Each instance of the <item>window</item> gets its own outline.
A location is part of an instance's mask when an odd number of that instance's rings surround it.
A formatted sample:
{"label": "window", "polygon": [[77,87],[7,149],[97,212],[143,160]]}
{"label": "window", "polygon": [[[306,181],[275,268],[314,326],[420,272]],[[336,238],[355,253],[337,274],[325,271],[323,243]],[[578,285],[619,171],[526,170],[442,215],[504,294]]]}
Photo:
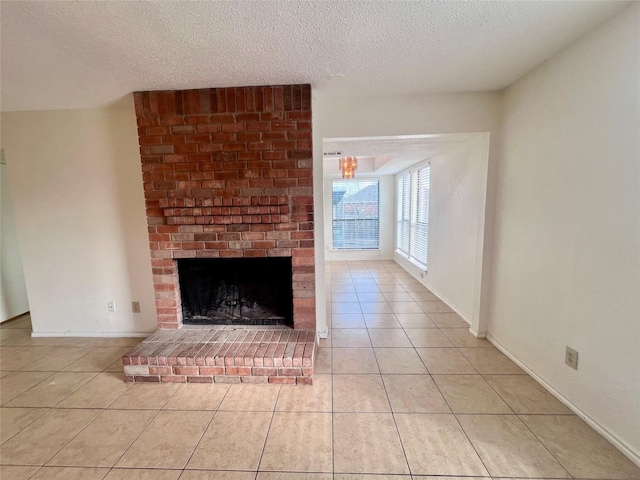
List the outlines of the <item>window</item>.
{"label": "window", "polygon": [[350,180],[333,180],[332,185],[332,241],[334,249],[379,249],[379,180]]}
{"label": "window", "polygon": [[420,266],[426,269],[427,261],[428,231],[430,172],[430,165],[427,164],[414,171],[403,173],[397,177],[397,203],[396,226],[396,250]]}
{"label": "window", "polygon": [[397,249],[403,253],[408,257],[409,253],[410,217],[410,211],[411,207],[410,200],[410,175],[408,172],[398,177],[397,204],[397,212],[396,216],[397,222],[396,228],[397,240]]}

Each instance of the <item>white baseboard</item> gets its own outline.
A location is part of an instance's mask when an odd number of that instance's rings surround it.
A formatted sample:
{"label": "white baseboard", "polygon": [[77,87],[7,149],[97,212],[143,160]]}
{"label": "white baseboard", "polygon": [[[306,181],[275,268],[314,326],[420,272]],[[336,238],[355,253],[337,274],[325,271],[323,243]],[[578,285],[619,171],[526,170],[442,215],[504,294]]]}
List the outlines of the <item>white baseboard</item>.
{"label": "white baseboard", "polygon": [[474,337],[482,339],[486,338],[487,334],[481,333],[476,332],[471,326],[469,329],[469,331]]}
{"label": "white baseboard", "polygon": [[[412,276],[420,283],[426,288],[439,298],[439,300],[446,304],[450,308],[464,320],[467,324],[471,325],[471,321],[463,314],[449,301],[441,294],[435,289],[432,286],[428,285],[424,278],[420,278],[415,271],[412,271],[406,267],[408,266],[400,262],[399,262],[395,256],[393,260],[398,265],[403,268],[406,272]],[[408,259],[398,254],[398,255],[403,261],[410,262]],[[411,264],[415,267],[415,264]]]}
{"label": "white baseboard", "polygon": [[444,303],[463,319],[467,324],[471,325],[471,321],[463,314],[448,300],[441,294],[437,290],[430,286],[427,286],[424,282],[420,282],[428,289],[434,294]]}
{"label": "white baseboard", "polygon": [[328,338],[328,328],[324,327],[326,328],[323,330],[317,330],[317,339],[324,339]]}
{"label": "white baseboard", "polygon": [[6,322],[17,319],[18,318],[30,312],[27,309],[25,312],[18,314],[12,316],[4,319],[0,320],[0,324]]}
{"label": "white baseboard", "polygon": [[132,337],[148,337],[156,331],[142,332],[135,332],[137,331],[129,332],[89,332],[67,331],[62,332],[50,331],[45,332],[32,332],[30,337],[39,338],[73,337],[82,337],[86,338],[95,337],[111,338]]}
{"label": "white baseboard", "polygon": [[486,337],[494,346],[520,367],[552,395],[565,405],[597,432],[610,442],[616,448],[638,466],[640,466],[640,453],[635,451],[623,441],[613,434],[556,390],[527,366],[515,357],[512,353],[488,333]]}

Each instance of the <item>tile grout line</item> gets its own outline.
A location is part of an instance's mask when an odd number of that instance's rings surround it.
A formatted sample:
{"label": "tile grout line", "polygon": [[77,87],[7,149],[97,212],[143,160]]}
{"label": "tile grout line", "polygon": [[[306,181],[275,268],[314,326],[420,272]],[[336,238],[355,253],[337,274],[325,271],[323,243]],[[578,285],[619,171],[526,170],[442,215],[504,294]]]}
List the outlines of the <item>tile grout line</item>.
{"label": "tile grout line", "polygon": [[[192,459],[195,453],[206,433],[209,428],[220,411],[219,408],[221,406],[229,392],[230,386],[224,393],[212,415],[207,424],[203,430],[198,440],[195,444],[191,452],[191,453],[186,461],[181,473],[180,476],[181,477]],[[176,389],[176,393],[182,386]],[[176,410],[179,411],[186,411],[184,410]]]}
{"label": "tile grout line", "polygon": [[49,462],[59,453],[71,443],[74,439],[88,428],[93,422],[99,418],[105,413],[106,409],[101,409],[103,410],[90,421],[75,435],[70,439],[59,449],[41,465],[42,469]]}
{"label": "tile grout line", "polygon": [[385,394],[390,413],[396,430],[396,434],[402,450],[406,468],[410,475],[414,474],[413,473],[410,464],[409,464],[404,443],[400,434],[398,425],[394,410],[390,400],[386,384],[380,366],[373,343],[370,335],[369,328],[365,320],[365,326],[367,329],[367,334],[368,334],[373,351],[380,378]]}
{"label": "tile grout line", "polygon": [[453,416],[457,424],[464,435],[468,442],[471,446],[482,464],[485,470],[489,475],[489,476],[493,478],[492,472],[490,471],[475,445],[471,440],[461,424],[457,416],[454,412]]}
{"label": "tile grout line", "polygon": [[50,407],[0,407],[0,411],[3,408],[20,408],[35,409],[42,408],[47,410],[35,418],[30,422],[23,427],[18,431],[3,441],[0,445],[0,446],[3,445],[16,435],[20,433],[23,430],[48,413],[50,413],[48,412],[54,408]]}
{"label": "tile grout line", "polygon": [[[117,464],[126,454],[130,450],[134,443],[138,440],[160,413],[164,407],[176,393],[179,388],[176,388],[175,390],[149,420],[140,431],[139,433],[118,458],[117,458],[113,464],[110,468],[110,472],[115,468]],[[117,411],[121,409],[113,409],[110,411]],[[135,409],[123,409],[126,410],[137,410]],[[127,391],[132,387],[130,386],[126,391]],[[103,410],[106,412],[108,409]]]}
{"label": "tile grout line", "polygon": [[[329,354],[330,352],[330,370],[331,392],[331,403],[330,407],[331,415],[331,465],[332,469],[331,474],[332,479],[335,479],[335,437],[334,406],[334,395],[333,350],[333,317],[330,322],[331,328],[329,329],[330,341]],[[329,286],[330,292],[332,292],[331,272],[329,275]],[[333,314],[331,309],[329,315]],[[333,292],[330,296],[333,297]]]}
{"label": "tile grout line", "polygon": [[521,419],[519,414],[515,414],[516,418],[520,421],[533,436],[537,441],[556,461],[569,476],[569,478],[575,478],[569,471],[568,469],[560,459],[556,457],[542,441],[531,429],[528,424]]}
{"label": "tile grout line", "polygon": [[[474,450],[479,459],[482,463],[486,471],[489,472],[484,462],[473,445],[453,412],[451,406],[437,384],[434,380],[427,366],[422,358],[417,351],[416,347],[407,335],[405,327],[401,324],[402,331],[409,339],[413,350],[420,360],[426,371],[426,375],[430,378],[433,383],[450,410],[457,423]],[[403,453],[405,457],[405,461],[409,469],[410,473],[413,477],[413,473],[408,462],[403,442],[398,429],[395,413],[392,408],[392,416],[401,445],[403,449]],[[386,389],[386,386],[383,380],[383,383],[388,402],[388,393]],[[430,318],[428,313],[423,311],[429,320]],[[375,354],[375,348],[373,348],[375,358],[377,363],[377,357]],[[441,330],[440,326],[436,324],[438,331]],[[380,369],[378,363],[378,368]]]}
{"label": "tile grout line", "polygon": [[[28,388],[24,391],[14,396],[9,400],[1,404],[0,407],[4,408],[8,408],[6,405],[18,397],[29,391],[39,385],[45,381],[50,378],[58,372],[41,372],[44,373],[49,373],[51,374],[44,378],[40,381]],[[15,371],[17,372],[11,372],[6,378],[13,375],[17,375],[22,372]],[[28,408],[43,408],[41,407],[25,407]],[[51,407],[43,407],[46,408],[53,408]],[[29,372],[32,373],[37,373],[35,372]]]}
{"label": "tile grout line", "polygon": [[273,420],[275,416],[276,411],[276,407],[278,403],[279,397],[282,389],[282,385],[278,385],[278,392],[275,401],[273,405],[273,409],[271,413],[271,417],[269,423],[260,455],[256,468],[256,478],[260,471],[260,467],[269,437],[273,423]]}
{"label": "tile grout line", "polygon": [[331,352],[331,443],[332,465],[332,473],[331,471],[332,478],[335,478],[335,457],[336,459],[335,450],[335,424],[334,417],[335,413],[334,402],[334,394],[333,361],[333,357]]}
{"label": "tile grout line", "polygon": [[[77,392],[84,387],[101,373],[110,373],[108,367],[97,373],[88,381],[75,390],[53,407],[7,407],[3,406],[3,409],[24,408],[28,409],[43,408],[47,410],[44,413],[32,421],[27,425],[21,428],[21,429],[18,433],[23,430],[43,416],[47,414],[53,410],[59,410],[58,405]],[[523,415],[535,415],[550,416],[553,414],[521,414],[515,413],[515,411],[505,400],[491,383],[489,383],[485,376],[490,375],[494,375],[498,376],[502,374],[483,374],[481,374],[472,364],[475,373],[469,375],[478,376],[482,378],[487,384],[488,382],[491,388],[498,397],[506,403],[512,413],[510,414],[469,414],[467,415],[481,415],[485,416],[494,415],[504,415],[515,416],[519,418],[517,419],[523,423],[525,422],[519,417]],[[332,352],[333,348],[334,348],[332,343],[329,350],[331,354],[331,367],[330,371],[331,385],[331,408],[332,420],[331,426],[332,430],[331,434],[332,448],[332,456],[333,470],[335,470],[335,457],[334,440],[335,442],[333,427],[334,429],[333,419],[334,413],[334,404],[333,400],[334,388],[334,384],[333,380],[335,376],[342,375],[348,375],[346,374],[335,374],[333,371],[333,357]],[[218,406],[215,410],[203,432],[198,441],[185,465],[185,468],[181,469],[180,478],[181,478],[185,471],[186,466],[200,443],[209,426],[219,412],[219,407],[228,393],[228,389],[224,395]],[[275,406],[274,408],[266,437],[262,449],[261,456],[255,473],[254,478],[257,478],[260,473],[259,467],[262,460],[262,456],[266,448],[266,445],[272,425],[273,420],[275,415]],[[102,412],[97,416],[87,425],[69,441],[73,441],[79,435],[90,425],[94,422],[107,411],[108,411],[110,406],[121,396],[127,391],[125,390],[114,400],[105,408],[101,408]],[[144,431],[149,428],[149,424],[154,420],[161,411],[164,411],[164,408],[171,398],[175,396],[178,389],[177,388],[169,398],[153,417],[148,424],[144,426],[140,434],[131,444],[129,448],[138,440]],[[468,414],[458,414],[452,412],[449,414],[453,414],[456,419],[458,425],[462,430],[465,436],[476,452],[482,463],[484,466],[484,463],[478,453],[466,432],[459,422],[458,417],[463,417]],[[378,367],[378,372],[374,375],[378,375],[382,378],[382,374],[379,366],[377,356],[375,356],[375,347],[373,347],[373,343],[371,341],[370,328],[365,319],[365,325],[364,327],[367,331],[371,345],[370,347],[373,351],[375,360]],[[459,350],[462,348],[472,348],[470,347],[460,347],[454,344],[452,347],[423,347],[431,349],[436,348],[454,348],[457,353],[468,362],[470,363],[466,356]],[[445,401],[448,407],[449,403],[444,396],[440,388],[437,384],[433,379],[433,374],[427,369],[426,375],[429,375],[435,385],[437,390]],[[33,465],[36,467],[36,471],[30,475],[34,476],[41,472],[43,468],[46,468],[46,463],[43,465]],[[46,380],[56,373],[62,372],[58,371],[47,377],[20,394],[19,396],[25,393]],[[525,423],[527,429],[539,443],[542,443],[539,437],[533,432],[529,426]],[[384,379],[382,379],[384,391],[387,397],[387,401],[390,405],[389,393],[387,389],[387,385],[385,384]],[[566,470],[563,465],[549,450],[546,445],[542,444],[543,446],[562,467]],[[114,470],[118,470],[120,468],[113,466],[107,469],[106,475],[107,475]],[[405,335],[407,334],[407,330],[402,323],[400,327]],[[406,456],[406,452],[404,452],[404,445],[402,442],[402,438],[399,439],[403,448],[403,452],[405,456],[405,462],[407,462]],[[66,443],[59,451],[54,454],[54,456],[56,455],[67,446],[69,442]],[[422,363],[426,369],[426,365],[419,353],[418,355]],[[279,396],[281,392],[281,387],[278,392],[278,396],[276,398],[276,407],[277,405]],[[438,325],[435,326],[442,333],[444,329]],[[394,412],[392,407],[391,412],[393,416],[395,423],[395,417],[396,413]],[[409,476],[400,476],[397,478],[412,478]],[[396,430],[399,436],[399,431],[396,422]],[[572,416],[573,414],[569,413],[563,415]],[[417,352],[417,347],[413,346],[413,349]],[[153,470],[153,468],[145,468],[145,470]],[[19,372],[10,372],[10,376],[11,375]],[[442,374],[445,375],[450,375],[452,376],[457,374]],[[368,413],[366,412],[352,412],[355,413]],[[94,410],[84,408],[81,410]],[[39,347],[34,345],[29,348]],[[69,373],[81,373],[79,372],[66,372]],[[358,374],[361,375],[373,375],[371,374]],[[20,349],[27,347],[25,346],[21,346]],[[337,474],[333,473],[334,479]],[[380,412],[369,412],[374,414]],[[356,296],[358,299],[358,303],[360,303],[359,299],[356,294]],[[75,466],[73,467],[65,467],[68,468],[76,468]],[[424,376],[426,374],[420,374],[420,376]],[[575,478],[570,474],[569,474],[571,478]],[[414,374],[404,374],[407,375],[416,375]],[[360,309],[362,312],[362,308],[360,304]],[[526,373],[524,376],[529,377]],[[125,450],[125,454],[126,453],[129,449]],[[348,347],[351,348],[358,348],[356,347]],[[512,375],[510,374],[503,374],[504,375]],[[14,398],[18,398],[13,396],[12,401]],[[414,413],[419,415],[419,412]],[[467,375],[465,374],[458,374],[461,375]],[[352,413],[350,412],[344,412],[347,413]],[[120,459],[115,462],[117,463]],[[60,348],[65,348],[64,346]],[[363,316],[364,319],[364,313]],[[485,467],[486,470],[486,464]]]}

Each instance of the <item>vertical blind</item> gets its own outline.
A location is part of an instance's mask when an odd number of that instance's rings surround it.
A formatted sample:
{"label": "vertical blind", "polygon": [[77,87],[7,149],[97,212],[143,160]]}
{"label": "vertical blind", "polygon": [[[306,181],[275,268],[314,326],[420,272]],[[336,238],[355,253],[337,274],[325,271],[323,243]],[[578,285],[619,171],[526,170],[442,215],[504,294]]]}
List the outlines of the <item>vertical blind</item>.
{"label": "vertical blind", "polygon": [[349,180],[333,180],[332,185],[332,241],[334,249],[379,249],[379,180],[357,180],[351,179]]}
{"label": "vertical blind", "polygon": [[426,268],[427,262],[428,241],[430,170],[430,165],[428,164],[416,170],[404,173],[397,177],[397,207],[396,246],[398,251],[417,263]]}

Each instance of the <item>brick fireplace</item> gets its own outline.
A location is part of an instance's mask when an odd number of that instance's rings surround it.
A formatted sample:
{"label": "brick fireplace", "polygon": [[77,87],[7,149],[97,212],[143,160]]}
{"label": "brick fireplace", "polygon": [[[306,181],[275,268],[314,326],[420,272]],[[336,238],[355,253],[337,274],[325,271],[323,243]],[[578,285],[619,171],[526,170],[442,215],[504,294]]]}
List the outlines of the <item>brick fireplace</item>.
{"label": "brick fireplace", "polygon": [[315,293],[312,168],[311,91],[309,85],[285,85],[281,86],[245,87],[174,91],[137,92],[135,102],[143,176],[156,305],[159,329],[178,329],[183,326],[177,259],[246,258],[282,257],[291,259],[294,328],[315,330]]}

